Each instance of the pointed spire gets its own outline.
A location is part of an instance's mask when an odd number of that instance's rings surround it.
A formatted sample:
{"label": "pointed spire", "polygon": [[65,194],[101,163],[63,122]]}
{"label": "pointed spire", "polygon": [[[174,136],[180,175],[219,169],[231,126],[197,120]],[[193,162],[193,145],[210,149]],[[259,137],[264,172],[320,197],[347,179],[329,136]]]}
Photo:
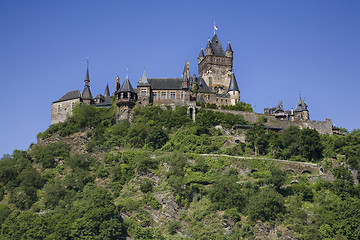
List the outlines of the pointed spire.
{"label": "pointed spire", "polygon": [[236,91],[240,92],[238,86],[235,76],[234,72],[232,70],[231,76],[231,80],[229,85],[228,92],[231,91]]}
{"label": "pointed spire", "polygon": [[300,95],[299,98],[297,105],[295,109],[296,113],[298,111],[308,111],[307,106],[308,108],[308,106],[301,97],[301,93],[298,95]]}
{"label": "pointed spire", "polygon": [[87,57],[87,69],[86,76],[84,82],[85,82],[85,86],[89,86],[90,81],[89,74],[89,61]]}
{"label": "pointed spire", "polygon": [[201,58],[205,57],[203,49],[203,47],[201,47],[201,50],[199,54],[199,58]]}
{"label": "pointed spire", "polygon": [[221,57],[225,57],[225,55],[224,51],[216,34],[215,34],[212,39],[211,42],[211,47],[213,50],[214,55],[217,56]]}
{"label": "pointed spire", "polygon": [[230,41],[229,39],[227,47],[226,52],[233,52],[232,48],[231,47]]}
{"label": "pointed spire", "polygon": [[104,94],[104,97],[110,96],[110,93],[108,83],[107,83]]}
{"label": "pointed spire", "polygon": [[145,69],[143,75],[139,81],[138,86],[150,86],[150,84],[147,79],[145,71]]}

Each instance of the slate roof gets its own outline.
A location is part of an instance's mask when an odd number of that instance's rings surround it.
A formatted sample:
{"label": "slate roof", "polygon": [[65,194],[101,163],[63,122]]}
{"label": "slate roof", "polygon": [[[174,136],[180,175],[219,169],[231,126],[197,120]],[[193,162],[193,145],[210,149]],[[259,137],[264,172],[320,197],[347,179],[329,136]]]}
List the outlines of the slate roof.
{"label": "slate roof", "polygon": [[153,90],[181,90],[181,86],[182,78],[149,78],[148,81],[150,83],[152,91]]}
{"label": "slate roof", "polygon": [[126,78],[123,84],[119,90],[118,92],[132,92],[136,93],[135,92],[128,78]]}
{"label": "slate roof", "polygon": [[306,111],[308,110],[307,107],[308,107],[307,105],[303,100],[302,98],[301,100],[301,96],[298,101],[297,105],[295,109],[296,112],[302,111]]}
{"label": "slate roof", "polygon": [[108,84],[107,84],[105,89],[104,96],[105,97],[110,96],[110,93]]}
{"label": "slate roof", "polygon": [[94,99],[103,99],[104,101],[105,97],[103,95],[99,94],[98,93]]}
{"label": "slate roof", "polygon": [[206,103],[205,100],[201,94],[200,96],[197,100],[198,103],[202,103],[200,102]]}
{"label": "slate roof", "polygon": [[215,34],[212,39],[211,44],[211,48],[213,49],[214,55],[214,56],[225,57],[225,54],[223,49],[216,34]]}
{"label": "slate roof", "polygon": [[89,74],[89,69],[87,66],[87,71],[85,79],[85,81],[90,81]]}
{"label": "slate roof", "polygon": [[139,81],[138,86],[150,86],[150,84],[147,79],[145,71],[144,72],[142,77]]}
{"label": "slate roof", "polygon": [[58,100],[54,102],[53,103],[65,101],[74,99],[81,98],[81,94],[79,90],[72,90],[74,91],[70,91],[63,96]]}
{"label": "slate roof", "polygon": [[238,85],[236,80],[234,72],[232,72],[231,76],[231,80],[229,86],[228,91],[239,91]]}
{"label": "slate roof", "polygon": [[230,41],[228,41],[228,43],[227,47],[226,52],[233,52],[233,51],[231,47]]}
{"label": "slate roof", "polygon": [[201,50],[199,54],[199,57],[205,57],[204,52],[202,47]]}
{"label": "slate roof", "polygon": [[204,79],[202,77],[198,77],[200,78],[197,78],[198,87],[198,91],[204,93],[212,93],[209,87],[206,83]]}
{"label": "slate roof", "polygon": [[90,87],[86,85],[84,88],[82,95],[82,99],[85,100],[91,100],[93,99],[90,89]]}

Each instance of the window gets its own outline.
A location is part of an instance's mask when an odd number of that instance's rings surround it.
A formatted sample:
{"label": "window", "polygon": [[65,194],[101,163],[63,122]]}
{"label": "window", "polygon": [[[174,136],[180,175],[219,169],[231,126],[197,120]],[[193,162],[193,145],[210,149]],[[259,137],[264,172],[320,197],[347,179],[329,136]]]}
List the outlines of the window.
{"label": "window", "polygon": [[218,98],[216,98],[216,102],[218,102]]}
{"label": "window", "polygon": [[146,96],[146,89],[142,89],[141,92],[141,96]]}
{"label": "window", "polygon": [[75,102],[73,102],[72,105],[72,110],[75,106]]}
{"label": "window", "polygon": [[207,100],[210,100],[210,95],[208,95],[207,98]]}
{"label": "window", "polygon": [[184,99],[184,94],[185,93],[181,92],[181,99]]}
{"label": "window", "polygon": [[61,110],[61,106],[59,104],[58,106],[58,112],[62,111]]}
{"label": "window", "polygon": [[221,99],[221,102],[223,102],[223,99]]}
{"label": "window", "polygon": [[166,99],[166,92],[161,92],[161,99]]}
{"label": "window", "polygon": [[175,99],[175,92],[171,92],[170,95],[170,99]]}
{"label": "window", "polygon": [[153,99],[156,100],[157,98],[158,93],[157,92],[153,92]]}
{"label": "window", "polygon": [[225,101],[227,104],[227,99]]}

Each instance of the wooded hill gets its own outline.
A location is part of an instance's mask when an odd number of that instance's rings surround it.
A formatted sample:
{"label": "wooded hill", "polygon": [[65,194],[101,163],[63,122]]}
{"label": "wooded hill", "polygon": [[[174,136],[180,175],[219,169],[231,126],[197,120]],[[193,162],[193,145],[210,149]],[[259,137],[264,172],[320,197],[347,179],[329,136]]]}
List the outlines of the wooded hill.
{"label": "wooded hill", "polygon": [[32,144],[27,151],[15,150],[12,155],[4,156],[0,161],[0,239],[205,239],[360,239],[360,206],[358,178],[360,155],[360,130],[355,130],[344,136],[319,135],[315,130],[292,127],[278,133],[264,130],[261,126],[261,119],[246,132],[246,142],[235,144],[232,137],[237,134],[231,126],[249,124],[240,116],[209,111],[204,108],[200,109],[193,123],[188,116],[186,107],[178,107],[174,110],[151,106],[133,109],[134,119],[131,124],[127,121],[115,122],[116,108],[97,108],[87,105],[77,105],[69,121],[52,125],[44,133],[38,133],[38,144]]}

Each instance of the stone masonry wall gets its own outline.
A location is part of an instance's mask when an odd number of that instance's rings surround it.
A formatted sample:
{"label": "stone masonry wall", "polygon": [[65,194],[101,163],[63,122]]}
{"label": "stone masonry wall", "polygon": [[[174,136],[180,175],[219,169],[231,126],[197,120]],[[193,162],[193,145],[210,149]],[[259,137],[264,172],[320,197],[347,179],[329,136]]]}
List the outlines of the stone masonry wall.
{"label": "stone masonry wall", "polygon": [[283,129],[285,129],[293,125],[297,126],[301,129],[308,128],[317,130],[320,134],[327,134],[332,135],[332,123],[331,119],[326,119],[326,121],[309,121],[311,120],[295,122],[297,121],[278,120],[274,116],[251,112],[237,111],[230,110],[212,109],[207,109],[209,110],[217,112],[230,113],[236,115],[241,115],[245,118],[244,119],[252,123],[256,122],[258,119],[265,116],[267,120],[268,121],[264,123],[265,126],[270,127],[277,127]]}
{"label": "stone masonry wall", "polygon": [[52,105],[51,124],[55,124],[56,123],[65,121],[67,118],[67,117],[72,115],[72,112],[73,108],[77,102],[81,102],[80,101],[79,97],[78,99],[74,99],[61,102],[53,103]]}

